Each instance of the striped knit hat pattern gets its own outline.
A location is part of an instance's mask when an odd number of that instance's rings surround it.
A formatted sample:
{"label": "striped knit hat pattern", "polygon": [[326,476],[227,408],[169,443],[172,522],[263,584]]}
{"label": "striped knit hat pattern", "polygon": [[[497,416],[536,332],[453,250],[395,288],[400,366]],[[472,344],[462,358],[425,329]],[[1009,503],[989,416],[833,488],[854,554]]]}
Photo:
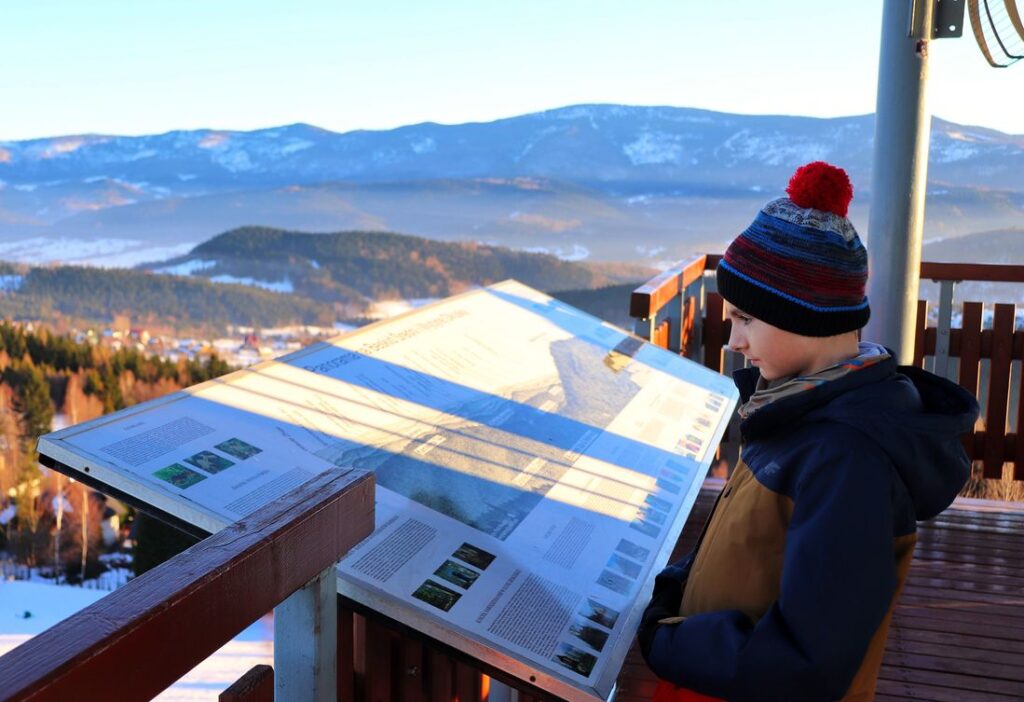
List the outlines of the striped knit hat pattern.
{"label": "striped knit hat pattern", "polygon": [[860,329],[868,322],[870,310],[865,291],[868,272],[867,253],[847,215],[854,191],[845,170],[817,160],[799,168],[791,179],[786,191],[789,196],[770,201],[758,214],[753,223],[729,245],[716,270],[718,293],[740,310],[771,325],[803,336],[824,337]]}

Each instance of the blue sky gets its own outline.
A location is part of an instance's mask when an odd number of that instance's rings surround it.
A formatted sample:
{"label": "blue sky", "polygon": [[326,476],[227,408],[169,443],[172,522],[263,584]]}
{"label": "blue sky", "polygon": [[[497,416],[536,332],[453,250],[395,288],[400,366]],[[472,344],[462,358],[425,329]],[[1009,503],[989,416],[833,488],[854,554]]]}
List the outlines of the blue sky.
{"label": "blue sky", "polygon": [[[303,121],[333,130],[382,129],[424,121],[451,123],[488,120],[576,103],[595,102],[686,106],[733,112],[838,116],[874,111],[882,1],[839,2],[815,0],[732,0],[716,2],[689,0],[416,0],[355,0],[271,2],[260,0],[144,0],[35,0],[5,5],[0,30],[0,140],[86,132],[142,134],[193,128],[253,129]],[[963,38],[932,43],[930,98],[935,116],[1024,135],[1024,64],[997,71],[987,66],[969,31]]]}

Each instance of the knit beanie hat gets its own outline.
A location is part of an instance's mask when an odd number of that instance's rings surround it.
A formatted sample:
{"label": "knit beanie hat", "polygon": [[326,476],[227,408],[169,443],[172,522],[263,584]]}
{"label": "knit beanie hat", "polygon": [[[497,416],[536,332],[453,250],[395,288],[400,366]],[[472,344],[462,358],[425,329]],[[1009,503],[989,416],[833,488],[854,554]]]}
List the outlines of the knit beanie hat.
{"label": "knit beanie hat", "polygon": [[774,200],[765,205],[748,228],[729,245],[716,270],[718,293],[742,311],[773,326],[804,336],[825,337],[859,329],[868,322],[870,311],[865,289],[868,272],[867,253],[846,213],[854,191],[845,170],[818,160],[800,167],[790,180],[786,191],[789,196]]}

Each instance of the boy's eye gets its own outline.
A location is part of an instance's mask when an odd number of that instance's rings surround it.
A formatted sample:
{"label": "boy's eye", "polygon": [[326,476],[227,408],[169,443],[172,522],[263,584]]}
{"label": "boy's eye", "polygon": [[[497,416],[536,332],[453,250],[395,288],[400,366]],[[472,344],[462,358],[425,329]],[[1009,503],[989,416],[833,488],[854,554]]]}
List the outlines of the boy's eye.
{"label": "boy's eye", "polygon": [[752,318],[744,315],[736,314],[735,316],[737,320],[746,325],[751,322]]}

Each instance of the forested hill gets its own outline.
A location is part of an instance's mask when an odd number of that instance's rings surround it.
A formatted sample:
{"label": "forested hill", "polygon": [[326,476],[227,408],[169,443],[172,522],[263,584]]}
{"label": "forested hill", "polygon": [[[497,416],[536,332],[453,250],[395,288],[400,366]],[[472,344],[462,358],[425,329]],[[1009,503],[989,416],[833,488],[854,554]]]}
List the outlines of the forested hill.
{"label": "forested hill", "polygon": [[132,270],[66,266],[35,267],[0,262],[0,318],[72,323],[110,322],[114,315],[127,315],[138,326],[179,330],[221,329],[228,324],[261,327],[307,324],[330,326],[333,322],[361,318],[376,300],[440,298],[474,287],[513,278],[542,291],[591,290],[622,283],[637,284],[655,273],[641,266],[569,262],[547,254],[531,253],[473,243],[448,243],[392,233],[358,231],[316,234],[250,226],[227,232],[194,248],[189,255]]}
{"label": "forested hill", "polygon": [[242,285],[215,284],[207,280],[165,275],[155,275],[141,271],[70,266],[35,268],[0,263],[0,318],[38,320],[52,323],[59,319],[70,322],[109,322],[114,315],[126,314],[140,326],[159,326],[177,329],[223,328],[227,324],[254,326],[273,326],[299,323],[329,325],[345,316],[342,310],[294,295],[282,294]]}
{"label": "forested hill", "polygon": [[643,281],[655,272],[642,266],[569,262],[548,254],[526,252],[469,242],[445,242],[388,232],[349,231],[317,234],[259,227],[245,227],[228,231],[194,248],[189,255],[145,267],[152,271],[200,276],[216,280],[244,279],[256,285],[285,290],[322,302],[356,302],[361,300],[435,298],[511,278],[543,291],[596,288],[618,283]]}

